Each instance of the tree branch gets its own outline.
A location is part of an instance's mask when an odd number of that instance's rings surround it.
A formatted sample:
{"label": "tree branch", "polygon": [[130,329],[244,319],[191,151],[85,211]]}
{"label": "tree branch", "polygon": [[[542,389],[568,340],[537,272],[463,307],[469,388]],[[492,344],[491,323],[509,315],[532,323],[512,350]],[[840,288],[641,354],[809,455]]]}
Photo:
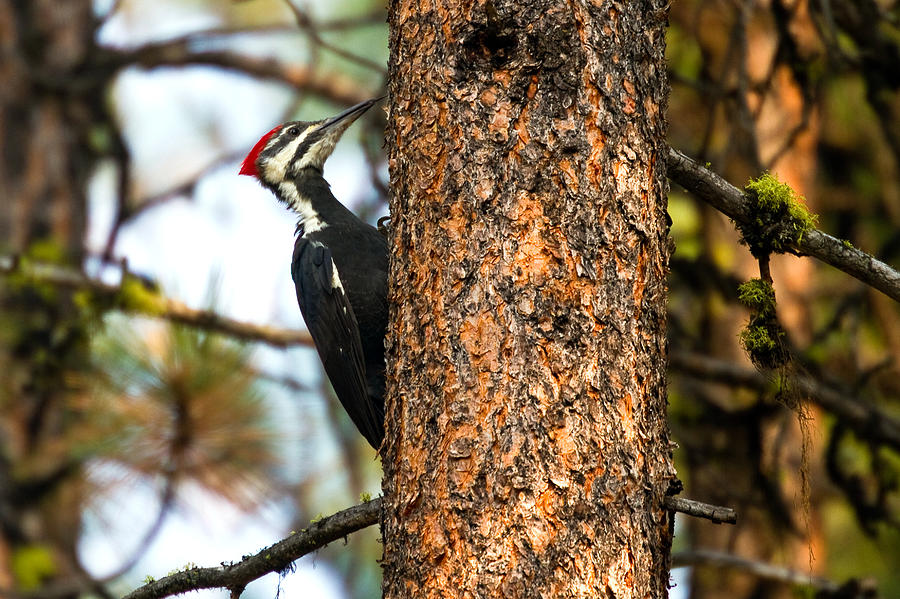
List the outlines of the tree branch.
{"label": "tree branch", "polygon": [[723,523],[736,524],[737,520],[737,513],[731,508],[709,504],[681,497],[667,496],[664,501],[665,507],[671,510],[695,517],[708,519],[717,524]]}
{"label": "tree branch", "polygon": [[344,510],[311,524],[309,528],[288,537],[254,555],[246,557],[239,562],[218,567],[192,568],[153,581],[133,591],[122,599],[157,599],[190,591],[212,588],[225,588],[232,591],[232,595],[239,594],[248,583],[270,573],[284,571],[297,559],[349,534],[377,523],[382,509],[381,497]]}
{"label": "tree branch", "polygon": [[[876,258],[817,229],[812,229],[804,234],[794,248],[800,254],[812,256],[839,269],[882,292],[900,303],[900,272]],[[748,200],[743,192],[715,173],[707,169],[673,148],[669,148],[667,162],[669,178],[732,219],[742,224],[751,221]]]}
{"label": "tree branch", "polygon": [[839,589],[838,585],[832,581],[791,570],[787,568],[751,560],[730,554],[710,550],[699,549],[675,554],[672,558],[672,569],[677,568],[705,564],[736,569],[749,573],[759,578],[799,586],[808,586],[818,590],[834,593]]}
{"label": "tree branch", "polygon": [[350,52],[323,39],[319,33],[320,28],[317,22],[314,22],[309,12],[296,6],[292,1],[286,0],[286,4],[293,13],[298,26],[300,30],[304,31],[313,43],[345,59],[383,75],[387,73],[387,65],[378,63],[367,58]]}
{"label": "tree branch", "polygon": [[280,347],[295,345],[313,346],[312,338],[307,331],[283,329],[244,322],[222,316],[212,310],[198,310],[176,300],[165,297],[157,291],[142,287],[145,297],[137,301],[129,297],[133,293],[125,290],[125,281],[130,281],[139,286],[144,286],[137,277],[123,266],[122,280],[116,286],[90,277],[77,270],[47,263],[26,262],[11,256],[0,256],[0,275],[21,275],[32,281],[72,288],[88,290],[111,304],[113,309],[154,317],[229,335],[247,341],[257,341]]}
{"label": "tree branch", "polygon": [[[796,385],[796,389],[823,408],[838,417],[841,422],[856,432],[858,436],[870,442],[881,443],[900,451],[900,422],[885,413],[876,406],[863,403],[857,398],[843,394],[810,377],[804,376],[793,376],[790,381]],[[771,386],[771,380],[764,374],[754,369],[747,368],[725,361],[694,353],[676,350],[670,352],[670,367],[681,372],[707,382],[723,382],[729,384],[764,390]]]}
{"label": "tree branch", "polygon": [[319,74],[311,66],[283,63],[273,58],[260,58],[228,51],[192,51],[198,40],[195,35],[174,40],[146,45],[132,50],[118,51],[107,51],[108,66],[115,70],[135,65],[149,69],[167,66],[207,65],[240,72],[254,77],[276,81],[322,96],[340,104],[352,105],[370,98],[375,94],[370,93],[355,80],[331,71],[325,76]]}

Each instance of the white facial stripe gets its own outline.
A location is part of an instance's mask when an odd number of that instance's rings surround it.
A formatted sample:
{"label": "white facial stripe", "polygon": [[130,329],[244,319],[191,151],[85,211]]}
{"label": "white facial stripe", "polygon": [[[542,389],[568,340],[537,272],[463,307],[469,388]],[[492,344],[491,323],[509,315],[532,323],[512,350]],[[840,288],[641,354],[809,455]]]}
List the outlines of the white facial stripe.
{"label": "white facial stripe", "polygon": [[313,144],[305,153],[300,162],[298,168],[313,166],[321,169],[325,161],[331,154],[336,144],[344,132],[356,119],[354,116],[332,126],[324,136]]}
{"label": "white facial stripe", "polygon": [[303,236],[325,228],[328,225],[320,219],[318,213],[313,209],[311,201],[300,194],[295,184],[291,181],[282,181],[279,185],[279,189],[283,198],[286,199],[291,209],[295,211],[299,216],[299,223],[303,229]]}
{"label": "white facial stripe", "polygon": [[[264,167],[266,171],[266,179],[270,181],[281,181],[285,179],[287,171],[299,146],[311,131],[315,127],[309,127],[295,139],[290,142],[285,146],[274,156],[266,161]],[[283,135],[287,135],[289,128],[284,130]]]}

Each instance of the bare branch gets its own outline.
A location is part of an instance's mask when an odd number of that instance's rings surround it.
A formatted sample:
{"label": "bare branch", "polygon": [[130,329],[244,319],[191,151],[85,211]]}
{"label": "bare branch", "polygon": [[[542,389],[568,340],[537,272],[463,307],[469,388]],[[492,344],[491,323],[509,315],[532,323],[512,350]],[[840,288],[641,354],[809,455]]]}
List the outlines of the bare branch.
{"label": "bare branch", "polygon": [[[313,346],[312,340],[307,331],[283,329],[244,322],[222,316],[212,310],[200,310],[192,308],[181,302],[164,296],[154,290],[146,289],[147,301],[122,301],[123,284],[113,285],[91,278],[76,270],[46,263],[31,263],[25,264],[10,256],[0,256],[0,275],[21,274],[35,281],[72,288],[86,289],[110,301],[113,309],[159,318],[229,335],[247,341],[256,341],[279,347],[298,345]],[[122,281],[135,280],[136,276],[124,267]]]}
{"label": "bare branch", "polygon": [[231,590],[234,597],[250,582],[273,572],[283,572],[297,559],[349,534],[377,523],[382,510],[382,497],[373,500],[349,508],[313,523],[306,529],[235,563],[218,567],[191,568],[151,582],[131,592],[123,599],[157,599],[200,589],[223,588]]}
{"label": "bare branch", "polygon": [[708,519],[717,524],[723,523],[736,524],[737,520],[737,513],[731,508],[709,504],[681,497],[667,496],[663,504],[670,510],[686,514],[687,515],[700,518]]}
{"label": "bare branch", "polygon": [[156,539],[161,531],[172,506],[174,502],[176,485],[173,471],[166,473],[165,485],[160,500],[160,506],[154,521],[144,534],[135,550],[110,574],[95,582],[95,586],[102,586],[122,576],[134,567],[145,554],[147,550]]}
{"label": "bare branch", "polygon": [[675,554],[672,558],[672,568],[677,568],[698,565],[711,565],[736,569],[749,573],[759,578],[799,586],[807,586],[831,593],[835,592],[840,588],[837,584],[828,580],[792,570],[787,568],[751,560],[734,555],[705,549],[698,549]]}
{"label": "bare branch", "polygon": [[[839,269],[882,292],[900,303],[900,272],[874,257],[815,228],[805,233],[794,249],[800,254],[814,257]],[[668,157],[668,174],[671,179],[730,218],[741,223],[748,223],[750,219],[748,200],[742,191],[715,173],[703,167],[677,150],[670,147]]]}
{"label": "bare branch", "polygon": [[[797,390],[819,405],[839,418],[841,422],[853,430],[861,437],[875,443],[882,443],[900,451],[900,422],[886,414],[876,406],[867,404],[854,397],[841,393],[810,377],[804,376],[794,376],[791,380]],[[771,387],[771,380],[764,374],[754,369],[742,367],[733,363],[703,355],[681,351],[670,351],[670,367],[675,370],[708,382],[721,382],[763,390]]]}
{"label": "bare branch", "polygon": [[374,8],[367,13],[317,22],[315,27],[320,31],[340,31],[368,26],[381,26],[387,21],[387,15],[385,9],[379,6]]}
{"label": "bare branch", "polygon": [[110,67],[117,69],[135,65],[150,69],[168,66],[207,65],[240,72],[254,77],[276,81],[330,99],[336,103],[349,105],[359,103],[375,95],[362,87],[359,82],[334,72],[329,72],[327,76],[319,74],[311,67],[304,65],[286,64],[271,58],[262,58],[226,51],[194,51],[190,48],[196,45],[195,35],[170,41],[146,45],[133,50],[119,51],[107,51]]}

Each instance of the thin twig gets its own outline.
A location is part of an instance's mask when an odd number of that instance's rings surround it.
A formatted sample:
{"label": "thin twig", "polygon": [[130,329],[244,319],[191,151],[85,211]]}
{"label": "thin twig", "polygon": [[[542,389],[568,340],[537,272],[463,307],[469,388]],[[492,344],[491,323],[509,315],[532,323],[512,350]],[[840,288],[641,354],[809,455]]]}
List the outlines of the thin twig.
{"label": "thin twig", "polygon": [[319,33],[320,29],[318,23],[314,23],[312,18],[307,11],[301,9],[289,0],[286,0],[286,3],[295,16],[296,23],[301,30],[304,31],[313,43],[349,61],[382,74],[387,73],[387,68],[386,64],[377,63],[365,57],[353,53],[324,40]]}
{"label": "thin twig", "polygon": [[299,558],[349,534],[378,523],[382,508],[381,497],[336,513],[312,524],[306,529],[290,536],[236,563],[206,568],[194,567],[153,581],[129,593],[122,599],[155,599],[202,589],[221,588],[240,591],[250,582],[270,573],[283,571]]}
{"label": "thin twig", "polygon": [[[128,210],[127,214],[121,212],[114,225],[120,227],[128,222],[134,220],[146,212],[162,205],[177,198],[192,196],[204,178],[211,173],[231,163],[237,162],[244,155],[244,151],[237,151],[222,154],[212,159],[185,180],[161,191],[134,201],[134,207]],[[105,260],[110,260],[113,255],[115,237],[111,234],[112,244],[108,243],[106,251],[103,256]]]}
{"label": "thin twig", "polygon": [[136,549],[111,573],[96,581],[98,585],[105,585],[121,577],[135,566],[145,555],[146,551],[157,538],[161,531],[175,499],[175,483],[174,472],[168,472],[166,478],[165,485],[160,500],[160,506],[154,521],[144,534]]}

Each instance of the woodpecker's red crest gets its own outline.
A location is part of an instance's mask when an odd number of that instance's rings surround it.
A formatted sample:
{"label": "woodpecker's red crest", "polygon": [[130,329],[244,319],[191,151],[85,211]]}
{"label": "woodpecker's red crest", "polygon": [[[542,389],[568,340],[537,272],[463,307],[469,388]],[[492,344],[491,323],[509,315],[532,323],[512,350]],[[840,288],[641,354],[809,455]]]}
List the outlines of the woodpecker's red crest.
{"label": "woodpecker's red crest", "polygon": [[259,174],[257,169],[256,162],[260,154],[266,146],[271,137],[281,129],[283,125],[278,125],[261,137],[248,154],[242,163],[239,174],[244,175],[253,176],[258,178]]}

